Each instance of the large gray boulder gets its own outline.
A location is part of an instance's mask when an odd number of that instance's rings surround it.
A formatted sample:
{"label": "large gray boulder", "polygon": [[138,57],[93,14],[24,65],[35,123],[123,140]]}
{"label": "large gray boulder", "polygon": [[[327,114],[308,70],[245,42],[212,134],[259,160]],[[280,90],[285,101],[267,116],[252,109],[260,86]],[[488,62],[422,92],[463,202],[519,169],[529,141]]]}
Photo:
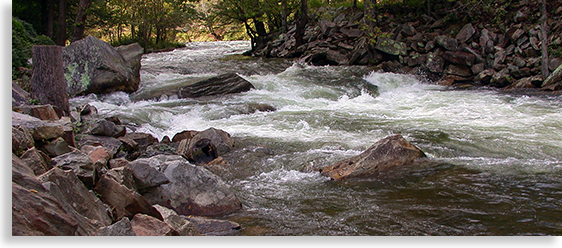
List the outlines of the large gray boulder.
{"label": "large gray boulder", "polygon": [[232,213],[242,208],[241,203],[229,186],[220,178],[203,167],[190,164],[187,160],[180,156],[176,155],[157,155],[149,159],[149,164],[154,167],[163,172],[170,182],[159,186],[153,190],[143,195],[152,205],[157,204],[172,209],[180,215],[189,215],[212,216],[223,215]]}
{"label": "large gray boulder", "polygon": [[415,159],[427,156],[418,148],[407,141],[400,135],[394,135],[385,138],[379,141],[374,144],[364,152],[359,155],[343,160],[331,166],[327,167],[321,169],[321,174],[329,177],[335,180],[339,180],[356,177],[365,177],[386,169],[402,166],[412,163]]}
{"label": "large gray boulder", "polygon": [[92,36],[89,36],[84,39],[74,42],[63,49],[63,61],[68,93],[72,96],[93,93],[97,94],[118,91],[133,92],[137,90],[140,82],[140,75],[135,70],[140,69],[140,58],[139,54],[142,55],[142,50],[135,46],[128,48],[119,49],[124,51],[125,57],[116,49],[109,44]]}

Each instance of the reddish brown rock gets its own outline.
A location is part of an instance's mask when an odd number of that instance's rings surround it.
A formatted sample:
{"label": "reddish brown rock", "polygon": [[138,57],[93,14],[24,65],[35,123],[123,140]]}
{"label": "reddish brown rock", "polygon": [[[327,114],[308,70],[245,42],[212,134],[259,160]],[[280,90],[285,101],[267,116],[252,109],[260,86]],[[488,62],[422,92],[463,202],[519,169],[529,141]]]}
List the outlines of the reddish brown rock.
{"label": "reddish brown rock", "polygon": [[131,221],[132,230],[136,236],[178,236],[178,232],[169,225],[162,221],[150,216],[143,214],[136,214]]}

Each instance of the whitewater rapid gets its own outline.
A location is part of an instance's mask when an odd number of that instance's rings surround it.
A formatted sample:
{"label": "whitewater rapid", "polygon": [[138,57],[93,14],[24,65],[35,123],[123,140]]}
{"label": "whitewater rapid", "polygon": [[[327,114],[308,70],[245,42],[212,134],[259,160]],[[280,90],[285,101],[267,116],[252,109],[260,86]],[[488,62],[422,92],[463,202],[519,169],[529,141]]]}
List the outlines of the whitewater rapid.
{"label": "whitewater rapid", "polygon": [[[508,94],[491,89],[457,90],[431,83],[419,76],[379,72],[361,66],[309,66],[294,61],[238,57],[250,45],[246,42],[219,42],[214,43],[195,43],[172,52],[146,55],[142,59],[141,87],[136,94],[115,93],[103,96],[93,95],[71,99],[72,106],[89,103],[97,108],[102,115],[119,117],[131,131],[149,133],[161,140],[165,136],[171,137],[184,130],[201,131],[211,127],[225,130],[236,139],[236,151],[224,157],[233,165],[222,177],[233,186],[246,210],[228,217],[246,226],[245,235],[478,235],[561,234],[562,192],[562,96]],[[400,134],[424,151],[435,163],[406,172],[396,172],[365,182],[334,183],[313,170],[358,154],[378,140],[393,134]],[[227,72],[234,72],[253,84],[255,89],[243,93],[212,98],[186,99],[163,95],[147,100],[136,99],[140,94],[151,93]],[[249,105],[265,104],[276,108],[273,112],[248,111]]]}

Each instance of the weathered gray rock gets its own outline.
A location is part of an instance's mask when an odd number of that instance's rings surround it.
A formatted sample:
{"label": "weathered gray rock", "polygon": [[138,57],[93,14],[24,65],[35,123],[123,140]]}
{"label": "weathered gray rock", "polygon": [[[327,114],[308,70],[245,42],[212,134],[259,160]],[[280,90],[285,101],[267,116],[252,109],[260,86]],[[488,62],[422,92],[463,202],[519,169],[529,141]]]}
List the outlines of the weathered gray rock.
{"label": "weathered gray rock", "polygon": [[132,71],[133,76],[132,79],[132,85],[138,85],[140,82],[140,77],[141,61],[144,50],[138,43],[131,43],[133,44],[119,46],[115,48],[119,52],[123,58],[126,64]]}
{"label": "weathered gray rock", "polygon": [[216,147],[218,156],[225,154],[229,152],[233,149],[234,145],[234,141],[229,133],[222,130],[213,128],[210,128],[203,131],[197,133],[190,141],[189,147],[193,147],[199,140],[204,139],[208,139]]}
{"label": "weathered gray rock", "polygon": [[17,125],[16,126],[12,126],[12,152],[17,155],[21,155],[30,148],[34,147],[35,143],[33,138],[29,130],[23,126]]}
{"label": "weathered gray rock", "polygon": [[467,52],[457,51],[445,51],[442,55],[442,56],[445,60],[450,62],[454,64],[461,65],[471,66],[474,64],[476,57],[475,55]]}
{"label": "weathered gray rock", "polygon": [[440,46],[444,48],[449,51],[454,51],[458,50],[458,40],[454,38],[452,38],[445,36],[442,35],[435,37],[435,43]]}
{"label": "weathered gray rock", "polygon": [[137,191],[135,180],[133,173],[133,171],[127,166],[123,166],[121,167],[109,169],[105,174],[106,175],[120,184],[125,186],[130,189]]}
{"label": "weathered gray rock", "polygon": [[435,73],[442,73],[444,69],[445,60],[437,53],[431,53],[427,55],[425,66],[429,69],[428,70]]}
{"label": "weathered gray rock", "polygon": [[400,135],[394,135],[385,138],[377,142],[360,155],[347,159],[341,161],[331,166],[321,169],[321,174],[336,180],[340,180],[348,178],[368,176],[383,170],[406,165],[412,163],[415,159],[425,157],[425,154],[418,148],[408,142]]}
{"label": "weathered gray rock", "polygon": [[492,77],[496,74],[496,71],[493,69],[486,69],[482,71],[477,75],[474,77],[475,81],[481,81],[482,83],[487,84],[491,81]]}
{"label": "weathered gray rock", "polygon": [[502,88],[511,84],[512,82],[513,84],[513,79],[509,74],[509,69],[507,68],[505,68],[499,71],[500,72],[495,73],[490,81],[490,85],[495,87]]}
{"label": "weathered gray rock", "polygon": [[122,143],[120,140],[112,137],[101,136],[87,135],[81,135],[78,137],[78,141],[77,143],[78,147],[81,147],[87,145],[96,146],[100,146],[100,145],[105,148],[110,158],[113,158],[116,153],[121,149]]}
{"label": "weathered gray rock", "polygon": [[120,219],[124,217],[131,218],[138,213],[144,213],[161,219],[161,216],[144,197],[137,192],[121,184],[109,176],[103,174],[100,179],[96,184],[94,191],[98,193],[102,201],[112,207],[114,219]]}
{"label": "weathered gray rock", "polygon": [[22,161],[30,168],[33,170],[35,175],[40,175],[46,172],[52,168],[50,161],[51,161],[49,157],[43,152],[39,150],[34,147],[33,147],[29,149],[23,154],[21,156]]}
{"label": "weathered gray rock", "polygon": [[162,221],[151,216],[139,213],[134,216],[131,222],[132,229],[136,236],[178,236],[178,232],[169,225]]}
{"label": "weathered gray rock", "polygon": [[128,218],[124,217],[124,218],[109,226],[103,227],[99,229],[96,235],[97,236],[136,236],[134,232],[133,231],[131,224]]}
{"label": "weathered gray rock", "polygon": [[153,144],[158,143],[158,139],[151,135],[152,134],[135,132],[136,133],[128,133],[123,136],[123,138],[133,140],[137,145],[138,143],[138,149],[141,150],[145,149],[149,146]]}
{"label": "weathered gray rock", "polygon": [[170,182],[168,178],[161,172],[155,168],[150,165],[151,160],[146,158],[142,158],[134,161],[130,163],[129,167],[133,174],[135,180],[135,184],[137,189],[140,193],[144,193],[148,189],[150,189]]}
{"label": "weathered gray rock", "polygon": [[382,52],[392,55],[400,55],[404,56],[407,55],[407,46],[404,42],[396,41],[392,39],[384,37],[379,37],[375,46],[375,50],[376,49]]}
{"label": "weathered gray rock", "polygon": [[202,139],[198,139],[197,141],[191,142],[193,140],[183,140],[179,143],[178,148],[178,154],[181,155],[191,162],[197,165],[201,165],[209,162],[213,160],[218,157],[217,147],[212,143],[210,139],[204,138]]}
{"label": "weathered gray rock", "polygon": [[59,124],[51,122],[44,121],[34,117],[12,111],[12,126],[23,126],[29,130],[34,140],[47,140],[62,137],[64,133],[64,128]]}
{"label": "weathered gray rock", "polygon": [[109,208],[102,203],[99,198],[96,197],[93,192],[89,191],[85,186],[72,171],[63,171],[56,167],[37,178],[49,192],[59,201],[66,212],[78,221],[78,227],[76,231],[76,235],[85,236],[95,235],[98,229],[105,226],[110,225],[112,221]]}
{"label": "weathered gray rock", "polygon": [[49,193],[36,178],[32,170],[28,167],[16,156],[12,153],[12,236],[36,236],[40,235],[53,236],[71,236],[75,234],[78,226],[76,219],[69,215],[61,205],[58,200]]}
{"label": "weathered gray rock", "polygon": [[198,131],[188,130],[184,130],[186,131],[183,131],[174,135],[172,139],[172,142],[180,142],[181,140],[188,139],[188,140],[192,138],[194,135],[198,133]]}
{"label": "weathered gray rock", "polygon": [[221,220],[213,219],[205,217],[193,216],[183,217],[193,223],[196,227],[203,235],[210,236],[229,236],[236,235],[241,231],[241,226],[237,223],[231,221],[225,220]]}
{"label": "weathered gray rock", "polygon": [[178,215],[175,211],[165,207],[158,205],[154,205],[154,207],[162,216],[165,223],[169,225],[175,230],[177,231],[179,236],[198,236],[202,234],[197,230],[196,226],[186,219]]}
{"label": "weathered gray rock", "polygon": [[133,92],[137,90],[140,79],[135,77],[132,66],[134,62],[125,60],[122,55],[117,50],[107,43],[92,36],[89,36],[84,39],[74,42],[63,49],[63,57],[65,76],[67,79],[68,93],[72,96],[93,93],[97,94],[118,91]]}
{"label": "weathered gray rock", "polygon": [[510,85],[505,88],[510,89],[518,89],[533,88],[539,88],[542,82],[542,76],[538,75],[534,76],[522,78],[516,81]]}
{"label": "weathered gray rock", "polygon": [[174,210],[181,215],[198,215],[207,216],[222,215],[232,213],[242,208],[241,203],[227,184],[217,176],[202,167],[190,164],[187,160],[180,156],[172,156],[159,155],[149,158],[151,166],[160,169],[170,181],[170,183],[161,185],[144,195],[151,204],[157,204]]}
{"label": "weathered gray rock", "polygon": [[561,65],[552,73],[551,73],[549,77],[542,83],[541,87],[544,89],[554,90],[558,90],[562,88],[562,65]]}
{"label": "weathered gray rock", "polygon": [[465,65],[459,65],[452,64],[448,65],[445,71],[445,74],[454,75],[463,77],[467,77],[472,76],[472,72],[470,68]]}
{"label": "weathered gray rock", "polygon": [[43,151],[44,151],[51,157],[56,157],[72,151],[72,150],[67,143],[62,137],[59,137],[49,142],[42,147]]}
{"label": "weathered gray rock", "polygon": [[18,110],[21,113],[29,115],[38,118],[42,120],[50,121],[59,120],[59,117],[54,109],[52,105],[48,104],[44,105],[27,105],[19,107]]}
{"label": "weathered gray rock", "polygon": [[86,186],[91,187],[94,185],[98,178],[100,168],[96,166],[88,155],[78,150],[74,150],[74,151],[52,158],[52,163],[53,167],[57,167],[66,170],[70,170],[74,172]]}
{"label": "weathered gray rock", "polygon": [[455,38],[461,43],[465,43],[473,36],[476,31],[470,22],[464,26],[463,27],[456,36]]}
{"label": "weathered gray rock", "polygon": [[183,98],[193,98],[205,96],[221,95],[245,92],[255,88],[251,83],[234,73],[230,73],[210,78],[206,80],[200,81],[190,85],[182,87],[179,91],[179,96]]}
{"label": "weathered gray rock", "polygon": [[31,99],[31,94],[24,90],[18,85],[14,82],[12,82],[12,106],[14,107],[31,104],[30,103]]}
{"label": "weathered gray rock", "polygon": [[115,137],[115,138],[123,136],[126,134],[126,130],[124,126],[120,125],[116,125],[116,124],[110,121],[104,120],[98,120],[93,123],[89,124],[88,129],[86,132],[92,135]]}

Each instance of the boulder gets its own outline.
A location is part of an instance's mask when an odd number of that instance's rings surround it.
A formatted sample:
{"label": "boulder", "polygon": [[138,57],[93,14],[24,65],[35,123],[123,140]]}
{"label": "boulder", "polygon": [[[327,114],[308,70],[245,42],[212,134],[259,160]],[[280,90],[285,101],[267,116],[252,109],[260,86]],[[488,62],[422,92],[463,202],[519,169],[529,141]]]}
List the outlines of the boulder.
{"label": "boulder", "polygon": [[421,158],[426,156],[421,150],[407,141],[400,135],[395,135],[384,138],[374,144],[364,152],[354,157],[343,160],[331,166],[321,169],[321,174],[329,177],[335,180],[339,180],[356,177],[361,177],[368,176],[383,170],[389,169],[394,167],[398,167],[410,164],[417,158]]}
{"label": "boulder", "polygon": [[78,150],[74,150],[74,151],[52,158],[52,163],[53,167],[57,167],[64,170],[70,170],[74,172],[86,186],[91,187],[96,183],[100,169],[101,168],[96,166],[88,155]]}
{"label": "boulder", "polygon": [[229,236],[236,235],[241,231],[241,226],[237,223],[231,221],[225,220],[219,220],[206,217],[192,216],[185,216],[184,218],[194,224],[199,231],[204,235],[209,236]]}
{"label": "boulder", "polygon": [[449,65],[448,65],[445,71],[445,74],[454,75],[463,77],[467,77],[472,76],[472,72],[470,68],[468,66],[464,65],[459,65],[451,64]]}
{"label": "boulder", "polygon": [[388,54],[397,56],[400,55],[404,56],[407,55],[407,46],[404,42],[396,41],[392,39],[384,37],[379,37],[375,46],[375,49]]}
{"label": "boulder", "polygon": [[168,208],[158,205],[154,205],[154,207],[162,216],[165,223],[169,225],[175,230],[177,231],[179,236],[198,236],[202,234],[197,230],[196,226],[186,219],[180,216],[174,211]]}
{"label": "boulder", "polygon": [[102,146],[97,146],[85,145],[80,148],[82,152],[88,155],[94,164],[94,167],[99,168],[107,167],[108,162],[111,158],[111,157],[106,149]]}
{"label": "boulder", "polygon": [[13,81],[12,84],[12,106],[15,107],[26,105],[30,104],[31,98],[31,97],[30,93],[24,90],[18,85]]}
{"label": "boulder", "polygon": [[539,88],[542,82],[542,76],[538,75],[522,78],[516,81],[507,87],[507,89],[518,89],[533,88]]}
{"label": "boulder", "polygon": [[201,165],[209,162],[213,160],[218,157],[217,147],[212,143],[210,139],[204,138],[193,142],[190,140],[183,140],[179,143],[178,148],[178,153],[184,157],[191,162],[197,165]]}
{"label": "boulder", "polygon": [[158,139],[157,139],[153,136],[151,134],[145,133],[128,133],[123,136],[123,138],[133,140],[137,145],[138,143],[138,148],[139,150],[143,150],[147,148],[149,146],[153,144],[158,143]]}
{"label": "boulder", "polygon": [[44,145],[42,146],[42,150],[51,157],[55,157],[72,151],[72,150],[68,145],[65,140],[61,137],[60,137],[48,142]]}
{"label": "boulder", "polygon": [[47,140],[62,137],[64,133],[64,128],[59,124],[51,122],[41,120],[37,118],[27,115],[15,112],[12,112],[12,126],[23,126],[29,130],[34,140]]}
{"label": "boulder", "polygon": [[114,180],[120,184],[125,186],[130,189],[137,191],[135,180],[132,169],[127,166],[123,166],[125,167],[120,167],[111,169],[106,172],[105,175]]}
{"label": "boulder", "polygon": [[14,126],[12,126],[12,152],[17,155],[21,155],[30,148],[34,147],[35,143],[33,137],[28,129],[22,126],[18,125]]}
{"label": "boulder", "polygon": [[180,89],[178,95],[183,98],[193,98],[205,96],[221,95],[245,92],[255,88],[251,83],[234,73],[228,73],[191,84],[192,85],[185,86]]}
{"label": "boulder", "polygon": [[39,119],[48,121],[59,120],[59,117],[56,112],[52,105],[48,104],[44,105],[28,105],[19,107],[18,110],[20,113],[27,114],[34,117],[39,118]]}
{"label": "boulder", "polygon": [[126,64],[132,71],[133,76],[132,79],[132,85],[138,85],[140,82],[140,77],[141,61],[144,50],[138,43],[131,43],[133,44],[119,46],[114,48],[119,52],[123,58]]}
{"label": "boulder", "polygon": [[110,158],[113,158],[116,153],[121,149],[122,143],[120,140],[112,137],[101,136],[87,135],[79,135],[77,144],[79,148],[85,145],[97,146],[101,146],[105,148]]}
{"label": "boulder", "polygon": [[459,51],[445,51],[442,55],[443,59],[450,62],[454,64],[461,65],[471,66],[474,64],[476,57],[475,55],[467,52]]}
{"label": "boulder", "polygon": [[436,73],[442,73],[444,69],[445,60],[437,53],[429,53],[427,56],[425,66],[429,71]]}
{"label": "boulder", "polygon": [[229,152],[233,149],[234,145],[234,141],[229,133],[222,130],[213,128],[210,128],[203,131],[197,133],[190,141],[190,147],[195,144],[198,140],[205,139],[209,139],[216,148],[218,156],[225,154]]}
{"label": "boulder", "polygon": [[100,199],[107,204],[113,209],[113,215],[116,219],[120,219],[124,217],[132,218],[135,214],[142,213],[147,214],[161,219],[161,216],[144,197],[137,192],[121,184],[109,176],[103,175],[96,184],[94,191],[99,194]]}
{"label": "boulder", "polygon": [[148,189],[150,189],[170,182],[168,178],[161,172],[155,168],[150,165],[151,160],[146,158],[142,158],[134,161],[130,163],[129,167],[131,170],[134,177],[136,188],[140,193],[144,193]]}
{"label": "boulder", "polygon": [[183,131],[174,135],[172,139],[172,142],[179,142],[185,139],[191,139],[194,135],[198,133],[198,131],[186,130],[184,131]]}
{"label": "boulder", "polygon": [[[68,93],[72,96],[87,94],[91,93],[100,94],[118,91],[133,92],[138,89],[140,78],[137,79],[132,67],[136,62],[126,60],[117,50],[107,43],[92,36],[89,36],[84,39],[75,42],[63,48],[63,58],[65,78],[67,79],[67,86]],[[138,58],[140,63],[140,57],[130,56],[129,59]]]}
{"label": "boulder", "polygon": [[178,236],[178,232],[169,225],[162,221],[151,216],[143,214],[137,214],[132,218],[131,223],[132,230],[136,236]]}
{"label": "boulder", "polygon": [[562,88],[562,65],[560,65],[555,71],[551,73],[549,77],[542,83],[541,87],[544,89],[554,90],[558,90]]}
{"label": "boulder", "polygon": [[509,74],[509,69],[507,68],[505,68],[500,71],[495,73],[490,81],[490,85],[495,87],[502,88],[511,84],[512,82],[513,84],[513,79]]}
{"label": "boulder", "polygon": [[43,152],[34,147],[33,147],[29,149],[23,154],[21,156],[22,161],[30,168],[32,169],[35,175],[40,175],[46,172],[52,168],[51,164],[50,163],[51,159]]}
{"label": "boulder", "polygon": [[106,120],[98,120],[93,123],[89,124],[88,129],[86,132],[92,135],[103,136],[112,137],[116,137],[114,138],[120,137],[126,134],[126,130],[124,126],[120,125],[117,125],[113,122]]}
{"label": "boulder", "polygon": [[488,84],[496,73],[497,72],[493,69],[485,69],[476,75],[474,79],[476,80],[474,81],[480,81],[484,84]]}
{"label": "boulder", "polygon": [[25,165],[25,163],[12,153],[12,236],[73,236],[78,228],[78,224],[77,220],[67,213],[56,198],[49,193],[36,178],[32,170]]}
{"label": "boulder", "polygon": [[464,26],[463,27],[456,36],[455,38],[461,43],[465,43],[473,36],[476,31],[470,22]]}
{"label": "boulder", "polygon": [[120,218],[122,219],[113,224],[112,225],[100,228],[97,233],[96,236],[136,236],[132,228],[131,223],[128,218]]}
{"label": "boulder", "polygon": [[446,36],[441,35],[435,37],[435,43],[440,46],[444,48],[449,51],[454,51],[458,50],[458,45],[459,47],[458,41],[457,39],[448,37]]}
{"label": "boulder", "polygon": [[190,164],[187,160],[180,156],[175,155],[171,156],[161,155],[149,158],[149,164],[158,169],[170,180],[170,183],[161,185],[144,195],[151,204],[157,204],[172,209],[177,213],[181,215],[197,215],[208,216],[223,215],[232,213],[242,208],[241,203],[227,184],[217,176],[202,167]]}
{"label": "boulder", "polygon": [[108,207],[103,204],[100,199],[95,196],[93,192],[88,190],[85,186],[72,171],[63,171],[57,168],[54,168],[37,178],[49,192],[59,201],[66,212],[78,221],[78,227],[76,231],[76,235],[85,236],[95,235],[98,229],[111,224],[112,220],[110,216],[111,213]]}

